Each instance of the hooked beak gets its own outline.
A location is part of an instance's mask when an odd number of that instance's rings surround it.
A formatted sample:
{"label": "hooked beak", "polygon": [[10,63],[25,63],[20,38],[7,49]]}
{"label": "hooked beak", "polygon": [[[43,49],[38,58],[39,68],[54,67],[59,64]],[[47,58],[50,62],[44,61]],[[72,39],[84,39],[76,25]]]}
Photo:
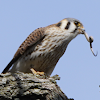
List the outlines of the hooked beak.
{"label": "hooked beak", "polygon": [[84,34],[85,30],[83,26],[81,27],[79,27],[77,28],[79,32],[79,34]]}
{"label": "hooked beak", "polygon": [[98,53],[97,51],[97,54],[94,54],[92,46],[93,38],[92,36],[89,37],[87,33],[86,33],[84,28],[83,27],[81,28],[77,28],[79,29],[79,33],[82,34],[84,34],[87,40],[90,44],[90,48],[94,56],[97,56]]}

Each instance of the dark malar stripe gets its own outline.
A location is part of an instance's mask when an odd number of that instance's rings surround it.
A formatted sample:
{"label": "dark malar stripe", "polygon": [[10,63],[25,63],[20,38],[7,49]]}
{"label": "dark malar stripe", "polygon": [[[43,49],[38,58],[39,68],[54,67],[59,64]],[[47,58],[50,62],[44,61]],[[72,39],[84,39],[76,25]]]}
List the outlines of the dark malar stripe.
{"label": "dark malar stripe", "polygon": [[70,23],[71,22],[68,22],[65,28],[65,29],[69,29]]}
{"label": "dark malar stripe", "polygon": [[77,30],[77,28],[74,28],[76,29],[72,32],[70,33],[75,33]]}

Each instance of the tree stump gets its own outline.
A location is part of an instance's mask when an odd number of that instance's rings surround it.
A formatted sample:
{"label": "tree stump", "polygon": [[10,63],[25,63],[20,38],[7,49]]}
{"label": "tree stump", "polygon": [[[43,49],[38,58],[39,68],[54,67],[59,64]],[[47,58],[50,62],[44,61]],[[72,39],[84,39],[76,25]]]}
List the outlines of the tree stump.
{"label": "tree stump", "polygon": [[52,77],[47,77],[44,75],[42,76],[38,75],[34,75],[30,73],[26,73],[19,72],[12,74],[11,73],[1,74],[0,75],[0,100],[75,100],[73,99],[68,99],[66,95],[62,92],[59,86],[57,85],[56,80],[59,80],[60,79],[58,75],[56,75]]}

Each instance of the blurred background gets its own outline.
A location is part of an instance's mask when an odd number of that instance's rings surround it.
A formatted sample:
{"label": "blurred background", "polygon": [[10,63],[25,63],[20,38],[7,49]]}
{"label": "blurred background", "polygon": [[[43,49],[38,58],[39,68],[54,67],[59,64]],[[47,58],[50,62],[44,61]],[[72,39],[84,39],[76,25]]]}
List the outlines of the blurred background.
{"label": "blurred background", "polygon": [[63,19],[68,17],[75,18],[81,21],[84,25],[85,29],[89,36],[93,36],[94,40],[93,45],[94,52],[95,54],[98,50],[98,56],[94,57],[90,50],[90,47],[84,35],[80,35],[75,38],[75,39],[71,41],[65,53],[61,58],[57,64],[55,69],[52,74],[52,76],[56,74],[58,74],[61,78],[61,80],[57,82],[61,89],[68,97],[69,98],[73,98],[76,100],[100,100],[100,87],[99,89],[100,81],[100,45],[97,44],[100,43],[100,38],[99,40],[100,34],[100,0],[47,0],[28,0],[0,0],[0,52],[0,72],[3,72],[2,71],[13,57],[13,56],[22,42],[23,42],[30,33],[39,27],[44,27],[51,24],[56,23]]}

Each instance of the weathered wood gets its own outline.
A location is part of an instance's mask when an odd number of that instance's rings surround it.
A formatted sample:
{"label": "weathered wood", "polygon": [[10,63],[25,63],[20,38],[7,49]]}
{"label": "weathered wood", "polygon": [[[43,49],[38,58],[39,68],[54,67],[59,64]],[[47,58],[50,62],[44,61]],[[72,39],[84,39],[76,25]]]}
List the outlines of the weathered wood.
{"label": "weathered wood", "polygon": [[27,74],[19,72],[12,74],[11,73],[1,74],[0,75],[0,100],[12,100],[10,99],[17,100],[74,100],[72,99],[68,99],[66,95],[61,91],[59,86],[57,84],[55,80],[60,79],[58,75],[56,75],[53,77],[49,77],[49,78],[44,75],[45,76],[36,75],[30,74],[32,73]]}

